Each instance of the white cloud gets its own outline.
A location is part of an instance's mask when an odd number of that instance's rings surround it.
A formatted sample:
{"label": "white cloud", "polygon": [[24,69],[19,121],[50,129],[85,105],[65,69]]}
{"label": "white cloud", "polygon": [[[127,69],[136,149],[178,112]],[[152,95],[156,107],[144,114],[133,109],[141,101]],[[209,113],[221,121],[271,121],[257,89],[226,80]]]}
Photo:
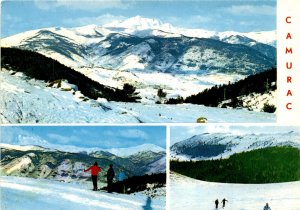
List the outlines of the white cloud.
{"label": "white cloud", "polygon": [[123,1],[125,0],[85,0],[87,1],[79,0],[72,1],[70,0],[34,0],[36,6],[41,9],[46,10],[54,9],[58,7],[65,7],[69,9],[78,10],[82,10],[93,11],[102,9],[113,8],[127,8],[127,4]]}
{"label": "white cloud", "polygon": [[103,15],[102,15],[94,17],[87,17],[71,18],[63,20],[63,23],[67,24],[71,26],[82,26],[94,24],[98,26],[105,25],[103,24],[109,23],[115,20],[123,20],[127,18],[123,16],[116,16],[109,14],[105,14]]}
{"label": "white cloud", "polygon": [[77,142],[81,140],[76,136],[64,136],[57,134],[53,133],[49,133],[48,135],[47,133],[48,138],[52,138],[50,139],[55,140],[60,144],[75,144],[73,143]]}
{"label": "white cloud", "polygon": [[127,129],[129,130],[124,130],[120,131],[120,136],[127,138],[134,138],[149,139],[149,138],[148,134],[140,130],[136,129]]}
{"label": "white cloud", "polygon": [[137,138],[146,140],[150,138],[148,134],[145,132],[141,130],[135,129],[128,129],[126,130],[120,130],[115,132],[111,131],[107,131],[103,134],[105,135],[117,138],[133,138],[137,139]]}
{"label": "white cloud", "polygon": [[263,5],[256,6],[252,5],[233,5],[233,6],[223,9],[224,11],[234,15],[262,15],[275,16],[276,14],[276,8],[275,6]]}

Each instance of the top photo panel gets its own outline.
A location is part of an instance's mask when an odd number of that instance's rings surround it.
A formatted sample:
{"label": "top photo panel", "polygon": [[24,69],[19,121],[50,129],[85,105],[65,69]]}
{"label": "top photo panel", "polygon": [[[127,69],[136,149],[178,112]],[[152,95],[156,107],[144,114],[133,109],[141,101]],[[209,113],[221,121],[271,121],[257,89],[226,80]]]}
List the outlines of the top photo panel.
{"label": "top photo panel", "polygon": [[77,123],[207,123],[276,123],[276,92],[277,88],[276,69],[276,1],[132,1],[115,0],[111,1],[71,1],[55,0],[53,1],[3,1],[1,7],[2,18],[1,23],[0,117],[0,124],[66,123],[70,124]]}

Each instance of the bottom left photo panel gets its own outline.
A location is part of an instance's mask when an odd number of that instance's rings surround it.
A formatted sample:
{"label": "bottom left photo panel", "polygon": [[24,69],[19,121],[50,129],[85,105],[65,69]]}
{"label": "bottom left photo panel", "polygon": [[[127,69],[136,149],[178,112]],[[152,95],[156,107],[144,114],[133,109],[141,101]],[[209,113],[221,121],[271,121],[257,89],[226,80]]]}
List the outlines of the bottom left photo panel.
{"label": "bottom left photo panel", "polygon": [[0,186],[1,210],[38,209],[48,210],[57,209],[83,209],[87,210],[100,209],[166,209],[166,126],[161,126],[0,126],[0,146],[1,150],[0,171]]}

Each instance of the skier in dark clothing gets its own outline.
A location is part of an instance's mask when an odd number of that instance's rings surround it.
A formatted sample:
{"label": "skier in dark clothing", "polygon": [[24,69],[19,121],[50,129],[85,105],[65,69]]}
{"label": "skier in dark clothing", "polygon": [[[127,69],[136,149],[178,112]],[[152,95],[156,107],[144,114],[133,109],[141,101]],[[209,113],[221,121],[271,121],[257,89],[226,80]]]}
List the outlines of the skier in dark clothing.
{"label": "skier in dark clothing", "polygon": [[218,199],[214,201],[216,202],[215,203],[216,209],[218,209],[218,205],[219,203]]}
{"label": "skier in dark clothing", "polygon": [[113,170],[113,165],[111,164],[110,163],[109,168],[107,172],[107,190],[110,194],[112,191],[112,182],[115,175],[114,168]]}
{"label": "skier in dark clothing", "polygon": [[271,209],[268,204],[267,202],[266,205],[265,205],[263,210],[271,210]]}
{"label": "skier in dark clothing", "polygon": [[222,201],[223,207],[224,209],[226,201],[228,202],[229,201],[224,198]]}
{"label": "skier in dark clothing", "polygon": [[97,166],[99,165],[97,164],[99,163],[95,162],[94,165],[83,171],[86,172],[91,171],[91,176],[93,184],[93,191],[97,191],[98,190],[97,183],[98,173],[101,172],[101,168]]}

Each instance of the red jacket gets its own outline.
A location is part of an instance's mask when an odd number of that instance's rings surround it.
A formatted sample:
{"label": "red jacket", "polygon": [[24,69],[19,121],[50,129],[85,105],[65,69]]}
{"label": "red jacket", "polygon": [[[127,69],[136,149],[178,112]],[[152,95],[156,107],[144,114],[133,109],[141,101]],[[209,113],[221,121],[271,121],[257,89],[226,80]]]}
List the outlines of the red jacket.
{"label": "red jacket", "polygon": [[91,170],[91,175],[94,176],[98,175],[99,172],[101,172],[101,168],[97,166],[94,165],[90,167],[87,169],[83,171],[86,172]]}

